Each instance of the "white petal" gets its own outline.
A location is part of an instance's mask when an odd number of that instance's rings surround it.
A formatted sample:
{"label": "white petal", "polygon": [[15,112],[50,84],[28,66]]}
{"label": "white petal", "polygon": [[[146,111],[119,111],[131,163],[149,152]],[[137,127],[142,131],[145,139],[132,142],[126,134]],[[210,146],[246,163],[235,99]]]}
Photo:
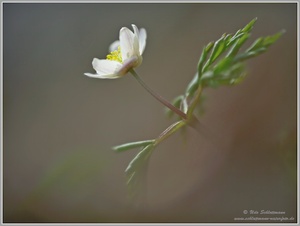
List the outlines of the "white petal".
{"label": "white petal", "polygon": [[139,49],[141,56],[144,51],[146,44],[147,34],[145,29],[143,28],[141,28],[139,32]]}
{"label": "white petal", "polygon": [[115,74],[107,75],[94,74],[88,73],[84,73],[86,76],[94,78],[107,79],[114,79],[122,77],[123,76]]}
{"label": "white petal", "polygon": [[120,46],[120,41],[118,40],[114,41],[109,47],[109,52],[113,52],[113,51],[117,50],[118,46]]}
{"label": "white petal", "polygon": [[139,30],[136,25],[132,24],[132,25],[134,32],[135,37],[134,38],[134,47],[135,53],[136,55],[140,55],[140,51],[139,36]]}
{"label": "white petal", "polygon": [[128,58],[130,58],[133,54],[133,46],[134,34],[128,28],[124,27],[122,28],[121,28],[119,36],[120,42],[121,52],[122,56],[122,60],[124,61]]}
{"label": "white petal", "polygon": [[133,30],[134,30],[134,34],[138,37],[139,37],[139,30],[136,25],[132,24]]}
{"label": "white petal", "polygon": [[121,28],[119,36],[120,42],[121,52],[122,56],[122,60],[124,61],[129,58],[139,55],[139,47],[138,40],[135,34],[127,28],[126,27],[122,27],[124,28]]}
{"label": "white petal", "polygon": [[100,60],[96,58],[94,58],[92,64],[94,69],[96,70],[97,74],[101,75],[110,74],[115,74],[119,69],[122,65],[122,64],[116,61],[108,60]]}

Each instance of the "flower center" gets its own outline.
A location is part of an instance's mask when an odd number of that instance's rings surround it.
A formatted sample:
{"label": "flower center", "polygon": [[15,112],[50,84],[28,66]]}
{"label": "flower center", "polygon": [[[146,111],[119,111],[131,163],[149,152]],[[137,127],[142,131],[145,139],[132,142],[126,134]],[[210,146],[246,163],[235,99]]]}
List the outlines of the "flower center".
{"label": "flower center", "polygon": [[109,54],[107,55],[106,59],[108,60],[117,61],[121,63],[122,63],[122,59],[120,46],[118,46],[117,50],[113,51]]}

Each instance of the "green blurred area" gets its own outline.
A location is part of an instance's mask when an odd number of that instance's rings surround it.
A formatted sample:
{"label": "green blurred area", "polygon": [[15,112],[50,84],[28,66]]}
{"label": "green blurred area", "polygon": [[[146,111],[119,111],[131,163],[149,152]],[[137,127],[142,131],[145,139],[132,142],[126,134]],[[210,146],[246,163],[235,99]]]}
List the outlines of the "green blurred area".
{"label": "green blurred area", "polygon": [[[118,3],[62,4],[3,3],[3,190],[4,222],[234,222],[233,217],[242,217],[244,209],[286,211],[286,217],[297,217],[296,157],[297,158],[297,9],[296,3],[236,4],[230,3],[138,4]],[[149,160],[147,179],[147,203],[143,208],[135,209],[128,200],[124,171],[136,152],[115,153],[111,150],[113,146],[131,141],[153,139],[172,123],[164,114],[164,107],[154,99],[129,75],[117,80],[100,80],[88,78],[82,73],[93,72],[91,62],[94,57],[103,58],[107,55],[108,47],[118,36],[119,28],[133,24],[147,29],[148,38],[142,65],[136,70],[147,84],[170,101],[183,92],[194,75],[203,46],[218,39],[223,33],[233,33],[256,17],[258,18],[248,43],[253,42],[256,38],[273,34],[285,28],[286,32],[266,53],[247,62],[248,75],[242,83],[236,86],[205,90],[204,114],[199,120],[215,135],[206,139],[188,128],[184,139],[179,132],[157,148]]]}

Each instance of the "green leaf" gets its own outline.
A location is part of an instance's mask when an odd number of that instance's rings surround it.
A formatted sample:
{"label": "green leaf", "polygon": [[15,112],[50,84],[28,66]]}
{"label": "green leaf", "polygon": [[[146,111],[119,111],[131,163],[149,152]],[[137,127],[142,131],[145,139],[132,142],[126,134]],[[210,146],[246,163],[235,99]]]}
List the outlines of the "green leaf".
{"label": "green leaf", "polygon": [[202,75],[204,62],[205,62],[207,58],[207,54],[209,53],[212,48],[214,44],[215,43],[211,42],[205,46],[202,51],[202,53],[199,60],[197,68],[198,68],[198,76],[200,79],[201,75]]}
{"label": "green leaf", "polygon": [[[213,87],[217,87],[221,85],[234,85],[240,83],[244,78],[246,74],[244,66],[241,62],[253,57],[257,56],[265,52],[269,46],[273,44],[284,32],[284,30],[274,35],[265,37],[258,38],[245,52],[239,53],[240,49],[249,38],[252,30],[253,26],[257,19],[255,18],[242,29],[238,30],[233,36],[224,34],[219,40],[214,43],[212,52],[209,59],[208,59],[203,67],[202,66],[204,63],[206,55],[205,56],[205,51],[203,51],[199,62],[198,69],[198,73],[201,72],[200,81],[204,88],[205,86]],[[196,90],[196,86],[194,84],[195,81],[192,80],[191,84],[195,86],[190,86],[191,90]],[[216,60],[226,51],[228,51],[226,55],[215,63]],[[229,48],[229,51],[226,50]],[[201,70],[199,70],[199,66]]]}
{"label": "green leaf", "polygon": [[281,37],[284,32],[285,31],[281,31],[281,32],[275,34],[271,36],[263,37],[259,38],[256,40],[254,42],[244,53],[239,54],[236,56],[234,61],[236,62],[240,62],[248,59],[259,55],[265,52],[268,48],[271,45]]}
{"label": "green leaf", "polygon": [[232,35],[231,34],[227,34],[225,38],[224,39],[224,40],[226,44],[226,47],[227,45],[232,38]]}
{"label": "green leaf", "polygon": [[285,32],[285,30],[283,30],[277,33],[272,36],[268,36],[264,38],[263,45],[263,46],[268,47],[278,40]]}
{"label": "green leaf", "polygon": [[224,52],[223,51],[226,45],[225,44],[225,35],[223,34],[221,38],[214,43],[216,44],[214,44],[210,58],[208,60],[209,64],[213,63],[220,54]]}
{"label": "green leaf", "polygon": [[231,50],[227,53],[226,57],[232,57],[236,55],[240,49],[243,44],[247,41],[250,36],[250,34],[245,33],[245,34],[240,37],[240,38],[236,40],[234,45],[232,46]]}
{"label": "green leaf", "polygon": [[254,43],[244,52],[254,52],[258,50],[259,49],[263,48],[267,48],[279,39],[285,31],[281,31],[271,36],[263,37],[261,37],[254,41]]}
{"label": "green leaf", "polygon": [[113,151],[120,152],[132,149],[139,147],[144,147],[150,144],[152,144],[156,141],[154,140],[146,140],[144,141],[140,141],[128,143],[116,146],[111,149],[115,150]]}
{"label": "green leaf", "polygon": [[264,41],[264,39],[265,38],[261,37],[256,40],[254,42],[246,51],[246,52],[250,52],[254,50],[255,50],[255,49],[260,47]]}
{"label": "green leaf", "polygon": [[242,30],[243,32],[247,33],[251,32],[251,31],[253,28],[253,26],[257,20],[257,18],[255,18],[247,24]]}
{"label": "green leaf", "polygon": [[205,72],[202,77],[201,80],[202,82],[213,78],[214,76],[214,72],[210,70],[206,72]]}
{"label": "green leaf", "polygon": [[185,94],[186,92],[186,96],[193,96],[199,85],[198,77],[198,73],[197,72],[191,81],[188,85]]}
{"label": "green leaf", "polygon": [[229,47],[233,44],[234,44],[236,40],[243,36],[245,33],[242,33],[240,29],[227,43],[227,45],[226,43],[227,47]]}
{"label": "green leaf", "polygon": [[146,170],[148,163],[150,157],[154,149],[154,145],[150,144],[141,150],[129,164],[125,171],[126,175],[127,182],[127,186],[129,191],[129,194],[133,199],[139,192],[143,192],[140,190],[143,184],[143,180],[146,176]]}
{"label": "green leaf", "polygon": [[205,61],[207,57],[207,53],[206,48],[203,48],[203,50],[198,63],[198,68],[197,66],[198,70],[198,74],[200,78],[201,77],[203,70],[203,66]]}
{"label": "green leaf", "polygon": [[263,47],[256,49],[255,51],[247,52],[237,55],[235,59],[235,62],[240,62],[248,59],[259,55],[267,50],[267,48]]}
{"label": "green leaf", "polygon": [[214,67],[213,71],[214,75],[222,74],[220,73],[223,71],[229,70],[227,69],[232,65],[233,59],[231,57],[227,57],[225,58],[224,58],[217,63]]}
{"label": "green leaf", "polygon": [[234,85],[239,83],[244,79],[245,75],[245,71],[244,64],[240,63],[234,63],[234,61],[230,58],[224,58],[215,66],[213,71],[210,71],[206,72],[203,76],[203,84],[210,87],[215,88],[221,85]]}
{"label": "green leaf", "polygon": [[241,63],[237,63],[230,67],[230,68],[228,71],[224,72],[224,75],[220,77],[217,81],[219,85],[235,85],[240,83],[244,79],[245,75],[246,75],[245,70],[244,64]]}
{"label": "green leaf", "polygon": [[246,72],[242,72],[238,77],[234,78],[231,79],[229,83],[229,85],[236,85],[241,83],[245,78],[247,74]]}
{"label": "green leaf", "polygon": [[209,52],[212,48],[214,44],[214,42],[210,42],[206,45],[205,50],[207,52]]}

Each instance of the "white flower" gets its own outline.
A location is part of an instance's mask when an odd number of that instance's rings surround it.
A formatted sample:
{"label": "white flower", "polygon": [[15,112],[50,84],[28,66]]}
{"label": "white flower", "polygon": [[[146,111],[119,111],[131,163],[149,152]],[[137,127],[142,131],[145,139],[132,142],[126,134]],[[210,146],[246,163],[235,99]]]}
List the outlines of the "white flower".
{"label": "white flower", "polygon": [[92,62],[93,67],[97,74],[86,73],[84,75],[95,78],[109,79],[113,79],[121,77],[127,73],[131,69],[139,66],[142,62],[142,54],[145,48],[146,44],[146,31],[143,27],[139,30],[133,23],[132,25],[134,32],[126,27],[121,28],[119,34],[119,39],[111,44],[109,48],[110,54],[108,54],[106,59],[101,59],[94,58]]}

